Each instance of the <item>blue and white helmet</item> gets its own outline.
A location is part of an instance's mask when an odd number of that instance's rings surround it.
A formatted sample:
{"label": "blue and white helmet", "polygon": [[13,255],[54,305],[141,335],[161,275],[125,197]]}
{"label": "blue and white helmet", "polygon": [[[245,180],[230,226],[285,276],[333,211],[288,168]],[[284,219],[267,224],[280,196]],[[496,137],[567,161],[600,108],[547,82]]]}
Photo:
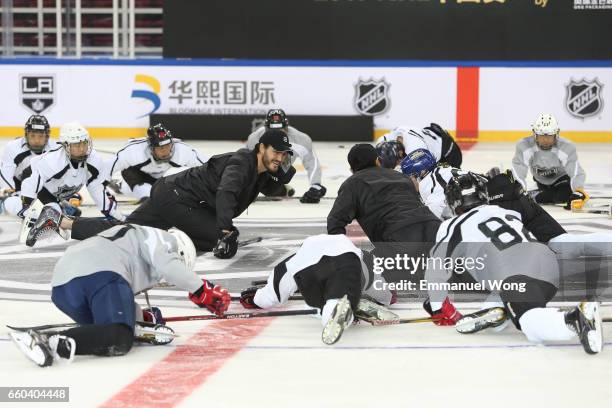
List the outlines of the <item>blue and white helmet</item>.
{"label": "blue and white helmet", "polygon": [[402,173],[408,176],[414,176],[419,180],[423,178],[436,167],[437,162],[432,153],[428,150],[420,148],[408,153],[401,163],[401,167]]}

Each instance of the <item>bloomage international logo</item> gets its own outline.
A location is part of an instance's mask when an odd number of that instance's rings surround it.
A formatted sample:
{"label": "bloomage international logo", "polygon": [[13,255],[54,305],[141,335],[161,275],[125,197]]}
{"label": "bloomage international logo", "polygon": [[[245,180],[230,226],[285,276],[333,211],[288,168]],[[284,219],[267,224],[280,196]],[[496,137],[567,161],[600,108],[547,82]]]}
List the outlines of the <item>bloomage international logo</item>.
{"label": "bloomage international logo", "polygon": [[[139,99],[148,101],[152,103],[152,109],[146,113],[139,117],[142,117],[150,115],[157,111],[161,105],[161,101],[159,96],[161,88],[160,82],[154,77],[142,74],[136,74],[134,82],[137,84],[138,88],[132,90],[131,98]],[[140,89],[144,85],[147,89]]]}
{"label": "bloomage international logo", "polygon": [[612,0],[574,0],[574,10],[597,10],[612,9]]}

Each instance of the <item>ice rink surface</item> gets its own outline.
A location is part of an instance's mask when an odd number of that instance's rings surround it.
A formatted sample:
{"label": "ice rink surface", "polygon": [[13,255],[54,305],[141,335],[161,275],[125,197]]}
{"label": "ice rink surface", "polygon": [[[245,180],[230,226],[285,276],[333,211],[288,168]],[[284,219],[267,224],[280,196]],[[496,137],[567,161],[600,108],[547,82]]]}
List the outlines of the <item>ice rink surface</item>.
{"label": "ice rink surface", "polygon": [[[57,240],[29,249],[17,242],[18,221],[2,214],[0,226],[0,386],[70,386],[70,403],[57,403],[53,406],[160,407],[385,407],[592,407],[609,406],[612,399],[612,324],[605,324],[606,351],[594,356],[586,355],[578,342],[541,346],[532,345],[512,326],[499,333],[460,335],[452,328],[425,323],[378,327],[360,324],[350,328],[336,346],[326,346],[320,341],[321,325],[315,317],[305,316],[242,320],[175,322],[171,326],[181,336],[168,346],[135,346],[127,356],[113,358],[77,357],[73,363],[41,369],[25,358],[6,336],[5,324],[26,326],[70,321],[50,303],[50,282],[53,265],[72,241]],[[196,271],[200,275],[228,287],[236,295],[254,279],[264,279],[276,263],[295,250],[306,236],[325,232],[326,216],[334,201],[327,198],[317,205],[300,204],[296,199],[277,202],[255,202],[236,222],[243,239],[262,236],[264,241],[242,248],[232,260],[219,260],[206,253],[197,260]],[[594,196],[612,196],[611,145],[583,144],[578,146],[579,159],[587,174],[587,191]],[[334,198],[341,183],[350,174],[346,158],[350,144],[314,143],[323,167],[323,183]],[[478,144],[464,154],[464,168],[483,172],[496,165],[509,168],[514,150],[512,143]],[[605,215],[573,214],[558,207],[546,207],[570,232],[612,231],[612,220]],[[168,316],[204,314],[179,291],[165,288],[150,291],[151,302]],[[233,150],[242,144],[229,142],[192,142],[207,156]],[[419,304],[405,301],[393,306],[402,317],[420,317],[426,315]],[[307,188],[306,174],[300,166],[292,184],[299,197]],[[96,141],[93,147],[102,152],[117,151],[123,144],[119,141]],[[99,216],[97,209],[85,205],[85,215]],[[234,301],[228,312],[242,312],[240,304]],[[356,230],[351,237],[361,245],[365,240]],[[292,301],[289,308],[300,309],[305,306],[301,301]],[[33,403],[1,404],[6,406],[30,407]],[[604,316],[612,317],[612,307],[604,306]],[[474,305],[457,305],[460,310]],[[7,140],[0,140],[1,152]],[[144,305],[144,297],[136,300]]]}

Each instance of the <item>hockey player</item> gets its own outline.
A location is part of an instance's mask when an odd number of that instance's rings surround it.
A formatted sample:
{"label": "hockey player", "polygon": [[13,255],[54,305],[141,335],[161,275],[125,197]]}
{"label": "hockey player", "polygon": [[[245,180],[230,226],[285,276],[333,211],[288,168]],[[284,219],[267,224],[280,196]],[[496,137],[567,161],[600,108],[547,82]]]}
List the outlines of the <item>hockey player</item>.
{"label": "hockey player", "polygon": [[[325,195],[327,190],[321,183],[321,164],[314,150],[311,138],[306,134],[289,125],[289,121],[286,116],[285,112],[281,109],[270,109],[267,114],[264,125],[250,134],[246,143],[247,148],[253,150],[260,138],[267,129],[280,129],[288,135],[294,154],[290,157],[292,166],[298,156],[300,158],[308,175],[310,187],[300,199],[300,203],[319,203],[321,198]],[[281,186],[275,191],[270,191],[265,195],[272,196],[293,196],[295,192],[290,185]]]}
{"label": "hockey player", "polygon": [[279,306],[287,302],[298,289],[303,296],[305,303],[312,307],[320,309],[323,324],[322,341],[328,345],[336,343],[340,338],[345,328],[349,326],[355,316],[367,319],[396,320],[398,316],[368,299],[361,299],[363,292],[381,304],[389,305],[391,301],[391,292],[384,290],[374,290],[373,278],[362,258],[364,254],[345,235],[315,235],[307,238],[297,252],[278,264],[268,278],[267,284],[263,288],[252,287],[242,291],[240,302],[247,309],[258,308],[265,309]]}
{"label": "hockey player", "polygon": [[381,136],[377,141],[378,144],[382,141],[392,141],[397,140],[403,144],[404,150],[407,154],[418,149],[424,149],[430,151],[436,159],[437,163],[445,163],[454,167],[460,168],[462,163],[462,153],[460,148],[449,133],[437,124],[431,122],[430,126],[424,128],[400,126],[395,128],[388,134]]}
{"label": "hockey player", "polygon": [[[449,303],[446,290],[429,290],[429,297],[424,306],[438,325],[455,324],[459,332],[472,333],[482,329],[502,325],[506,312],[514,324],[532,342],[566,341],[578,336],[586,352],[590,354],[598,353],[603,347],[601,320],[598,303],[594,302],[584,303],[568,312],[545,306],[556,295],[559,278],[559,268],[554,253],[544,245],[536,242],[520,221],[520,214],[489,204],[485,178],[473,173],[462,173],[454,176],[448,183],[445,189],[447,201],[456,217],[443,222],[437,234],[436,243],[431,253],[431,259],[473,260],[476,266],[463,268],[462,273],[467,272],[486,289],[498,294],[504,306],[486,309],[475,314],[463,316]],[[438,262],[429,262],[425,278],[428,285],[447,282],[458,269],[456,263],[449,265]],[[498,282],[498,290],[494,286],[494,281]]]}
{"label": "hockey player", "polygon": [[194,167],[205,163],[208,159],[199,155],[197,151],[186,144],[173,138],[172,133],[160,123],[148,128],[147,133],[147,138],[132,140],[117,153],[106,170],[106,179],[111,181],[114,174],[120,171],[123,181],[109,183],[109,187],[113,188],[115,192],[123,194],[142,200],[149,197],[152,185],[171,168]]}
{"label": "hockey player", "polygon": [[[288,156],[292,154],[291,145],[286,134],[279,130],[274,129],[266,131],[253,151],[244,149],[211,157],[205,164],[170,176],[160,178],[153,186],[150,199],[146,201],[127,217],[127,222],[140,225],[145,225],[163,229],[168,229],[173,226],[183,230],[193,241],[199,251],[213,251],[215,256],[222,259],[234,257],[238,247],[238,230],[233,224],[233,219],[241,214],[255,199],[259,193],[277,189],[279,183],[284,184],[288,183],[295,173],[295,169],[289,164]],[[80,217],[74,220],[61,216],[55,211],[48,211],[46,216],[39,217],[35,225],[30,231],[27,244],[31,246],[46,229],[71,229],[73,239],[86,239],[114,225],[112,221]]]}
{"label": "hockey player", "polygon": [[[135,337],[142,329],[138,322],[164,323],[158,308],[141,310],[134,300],[134,295],[153,287],[162,279],[189,292],[188,298],[195,304],[221,316],[227,309],[231,300],[227,290],[200,278],[193,272],[196,256],[194,245],[186,234],[176,229],[167,232],[148,227],[127,224],[115,227],[69,248],[55,266],[52,281],[52,300],[56,307],[78,323],[77,327],[45,334],[34,330],[10,333],[12,338],[23,353],[41,367],[48,366],[59,360],[71,360],[77,355],[121,356],[131,349]],[[171,328],[155,326],[155,331],[160,331],[161,343]]]}
{"label": "hockey player", "polygon": [[403,144],[397,141],[384,141],[377,144],[376,147],[380,164],[382,168],[395,169],[401,162],[401,161],[405,155],[404,147]]}
{"label": "hockey player", "polygon": [[579,163],[575,146],[569,141],[559,137],[559,127],[556,118],[550,114],[540,114],[532,126],[533,134],[519,141],[516,146],[516,151],[512,162],[514,175],[526,189],[526,177],[530,169],[538,188],[530,193],[538,203],[547,204],[566,203],[565,209],[581,209],[590,196],[584,191],[585,173]]}
{"label": "hockey player", "polygon": [[[66,201],[72,197],[80,191],[83,186],[87,186],[88,190],[100,210],[105,216],[120,220],[126,217],[119,211],[113,196],[105,189],[102,159],[92,147],[92,141],[86,129],[77,122],[65,123],[60,129],[59,141],[61,145],[37,157],[31,161],[31,174],[22,181],[21,197],[22,203],[15,214],[23,217],[25,212],[35,199],[39,199],[43,204],[54,203],[60,204],[64,212],[72,211],[67,215],[74,215],[74,210]],[[9,212],[15,213],[16,207]]]}
{"label": "hockey player", "polygon": [[18,214],[22,207],[19,194],[21,190],[21,184],[24,178],[31,174],[30,163],[33,158],[57,147],[56,143],[49,139],[50,129],[49,123],[45,117],[40,115],[32,115],[28,119],[24,127],[24,136],[20,138],[10,141],[6,146],[0,164],[0,215],[3,211],[3,201],[6,200],[7,212],[14,215]]}

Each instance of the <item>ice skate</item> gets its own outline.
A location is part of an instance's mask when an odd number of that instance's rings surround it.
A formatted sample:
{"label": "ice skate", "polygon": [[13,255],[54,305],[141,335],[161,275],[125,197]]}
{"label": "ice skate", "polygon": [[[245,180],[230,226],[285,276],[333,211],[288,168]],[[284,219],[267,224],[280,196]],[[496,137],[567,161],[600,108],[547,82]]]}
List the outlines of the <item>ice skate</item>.
{"label": "ice skate", "polygon": [[60,230],[59,226],[62,216],[61,212],[51,205],[45,205],[41,211],[37,219],[32,226],[27,234],[26,245],[32,247],[38,240],[49,237],[53,231],[60,234]]}
{"label": "ice skate", "polygon": [[598,302],[583,302],[572,310],[566,313],[565,320],[569,327],[577,333],[586,353],[591,354],[596,354],[602,351],[603,345],[602,321]]}
{"label": "ice skate", "polygon": [[355,316],[357,319],[372,323],[373,321],[384,322],[396,322],[400,319],[398,315],[390,311],[385,307],[374,302],[366,298],[361,298],[358,305],[357,309],[355,312]]}
{"label": "ice skate", "polygon": [[159,324],[152,326],[143,325],[138,322],[136,322],[134,336],[136,341],[157,345],[163,345],[171,343],[177,335],[174,333],[173,329],[165,325]]}
{"label": "ice skate", "polygon": [[484,309],[471,314],[465,315],[455,323],[455,328],[459,333],[466,334],[475,333],[490,328],[494,328],[500,326],[505,323],[507,318],[505,310],[500,307],[494,307],[492,308]]}
{"label": "ice skate", "polygon": [[350,303],[346,294],[342,299],[339,300],[333,311],[332,316],[325,326],[322,333],[322,340],[325,344],[330,345],[336,343],[340,338],[345,328],[351,323],[352,317],[352,312]]}
{"label": "ice skate", "polygon": [[[26,356],[36,364],[42,367],[49,366],[58,361],[64,361],[71,362],[74,358],[76,347],[74,339],[58,334],[49,335],[32,330],[25,332],[16,332],[10,333],[11,338],[16,345]],[[69,354],[66,356],[61,356],[58,352],[59,347],[66,351],[61,354]]]}

